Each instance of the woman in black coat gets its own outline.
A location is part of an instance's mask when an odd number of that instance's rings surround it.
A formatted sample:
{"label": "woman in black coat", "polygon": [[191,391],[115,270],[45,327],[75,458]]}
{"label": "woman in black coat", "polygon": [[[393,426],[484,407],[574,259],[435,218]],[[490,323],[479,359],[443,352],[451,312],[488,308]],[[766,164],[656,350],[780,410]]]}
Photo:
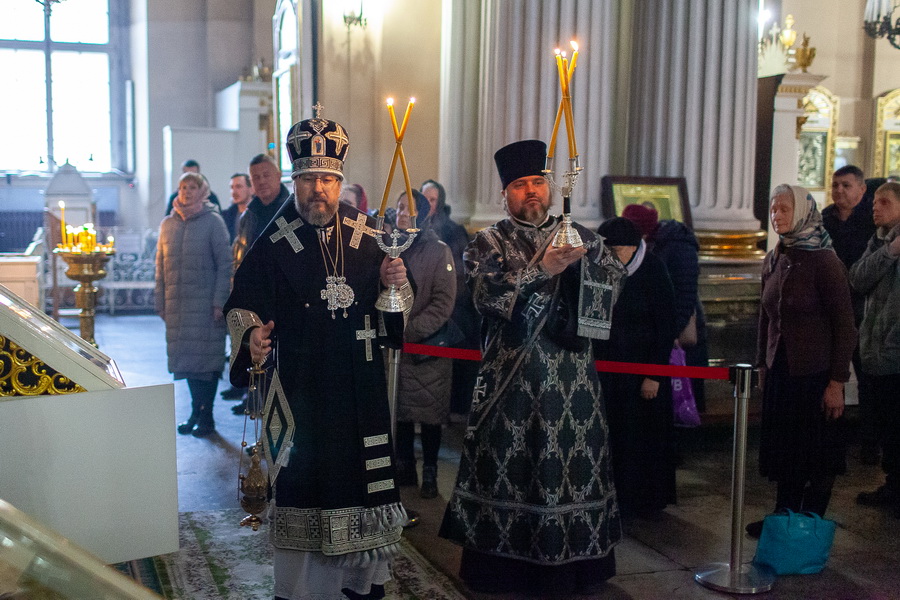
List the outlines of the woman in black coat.
{"label": "woman in black coat", "polygon": [[[610,373],[601,373],[601,382],[607,410],[614,481],[622,515],[642,515],[661,510],[676,499],[675,482],[674,430],[670,379],[665,377]],[[660,259],[646,251],[646,246],[636,225],[627,219],[618,217],[604,222],[597,230],[628,270],[628,276],[614,308],[610,340],[594,342],[596,358],[603,360],[664,365],[668,364],[673,340],[677,334],[674,324],[674,291],[666,268]]]}

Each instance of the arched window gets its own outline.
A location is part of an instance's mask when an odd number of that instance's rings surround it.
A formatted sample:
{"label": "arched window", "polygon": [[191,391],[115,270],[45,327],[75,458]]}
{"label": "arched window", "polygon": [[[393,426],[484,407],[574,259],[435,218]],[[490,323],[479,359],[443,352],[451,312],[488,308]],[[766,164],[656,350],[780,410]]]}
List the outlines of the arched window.
{"label": "arched window", "polygon": [[0,72],[4,73],[4,90],[0,97],[0,114],[4,114],[3,133],[4,144],[0,144],[0,171],[51,171],[68,160],[82,171],[107,172],[115,169],[128,170],[126,119],[127,24],[126,3],[106,0],[39,0],[35,2],[5,2],[0,22]]}
{"label": "arched window", "polygon": [[279,163],[283,171],[291,172],[291,162],[283,147],[283,143],[292,124],[300,119],[299,79],[300,65],[300,19],[297,12],[297,7],[292,0],[279,0],[273,20],[273,29],[275,45],[275,62],[273,75],[275,102],[275,111],[277,138],[276,146]]}

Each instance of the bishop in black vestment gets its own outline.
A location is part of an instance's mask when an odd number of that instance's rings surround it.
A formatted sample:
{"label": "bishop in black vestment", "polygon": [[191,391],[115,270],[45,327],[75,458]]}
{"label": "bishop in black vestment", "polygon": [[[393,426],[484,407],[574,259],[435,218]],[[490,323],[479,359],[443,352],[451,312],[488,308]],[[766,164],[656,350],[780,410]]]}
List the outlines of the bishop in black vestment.
{"label": "bishop in black vestment", "polygon": [[275,548],[275,597],[293,600],[384,597],[383,585],[390,577],[390,563],[406,520],[396,484],[384,364],[379,345],[400,347],[405,314],[379,312],[374,306],[381,286],[393,283],[402,289],[411,307],[411,294],[401,259],[387,260],[374,239],[374,219],[338,201],[348,138],[340,124],[317,117],[294,125],[288,135],[295,191],[251,247],[236,273],[233,291],[225,309],[233,342],[231,376],[234,386],[247,386],[247,366],[266,355],[275,400],[262,416],[272,491],[270,515],[271,540]]}

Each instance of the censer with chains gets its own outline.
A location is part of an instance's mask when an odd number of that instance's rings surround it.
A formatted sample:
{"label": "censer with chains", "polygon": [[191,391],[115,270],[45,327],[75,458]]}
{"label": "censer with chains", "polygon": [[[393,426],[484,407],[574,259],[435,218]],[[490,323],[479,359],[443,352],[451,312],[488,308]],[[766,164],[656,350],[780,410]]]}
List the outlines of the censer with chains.
{"label": "censer with chains", "polygon": [[[257,532],[262,522],[260,515],[267,508],[268,480],[261,464],[263,449],[260,434],[262,417],[266,396],[266,372],[261,363],[254,363],[249,369],[250,379],[239,463],[239,494],[240,505],[249,515],[241,520],[240,525],[250,527]],[[246,475],[242,472],[245,452],[249,452],[249,464]],[[248,446],[247,440],[248,424],[252,424],[253,444]]]}

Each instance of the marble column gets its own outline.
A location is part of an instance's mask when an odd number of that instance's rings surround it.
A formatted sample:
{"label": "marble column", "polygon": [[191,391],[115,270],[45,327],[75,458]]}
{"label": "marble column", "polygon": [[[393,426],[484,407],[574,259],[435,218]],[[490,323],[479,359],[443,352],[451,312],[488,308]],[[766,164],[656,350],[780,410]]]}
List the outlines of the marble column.
{"label": "marble column", "polygon": [[[573,218],[591,227],[599,222],[600,177],[609,173],[612,154],[619,43],[619,3],[612,0],[520,0],[512,3],[501,0],[445,0],[445,37],[448,41],[442,84],[441,171],[456,215],[468,215],[471,229],[483,227],[505,217],[500,194],[500,182],[493,163],[493,153],[502,146],[521,139],[535,138],[549,141],[560,93],[553,50],[558,47],[568,49],[569,40],[576,39],[581,47],[572,89],[576,137],[583,170],[572,198]],[[562,130],[557,145],[559,158],[566,158],[566,138]],[[559,159],[556,169],[561,171],[564,161]],[[557,195],[555,211],[560,209]]]}
{"label": "marble column", "polygon": [[639,2],[634,6],[631,82],[629,106],[626,175],[686,177],[694,228],[707,256],[755,256],[755,244],[762,235],[759,221],[753,216],[753,192],[756,115],[757,41],[756,0],[667,0],[659,3]]}

